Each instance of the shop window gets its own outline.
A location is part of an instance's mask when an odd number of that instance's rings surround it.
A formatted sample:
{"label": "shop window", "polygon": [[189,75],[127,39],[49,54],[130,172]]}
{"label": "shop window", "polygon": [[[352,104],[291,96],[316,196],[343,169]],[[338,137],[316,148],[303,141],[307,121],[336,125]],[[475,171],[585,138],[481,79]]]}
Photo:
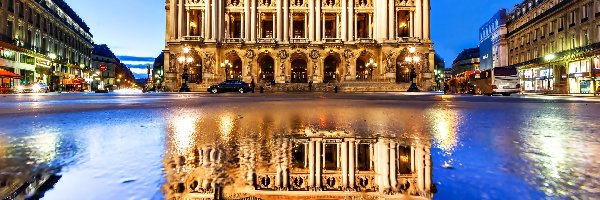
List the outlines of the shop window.
{"label": "shop window", "polygon": [[398,173],[403,174],[410,174],[412,173],[411,164],[411,148],[406,146],[398,146],[397,151],[398,153],[397,158],[398,158],[397,163],[397,169]]}

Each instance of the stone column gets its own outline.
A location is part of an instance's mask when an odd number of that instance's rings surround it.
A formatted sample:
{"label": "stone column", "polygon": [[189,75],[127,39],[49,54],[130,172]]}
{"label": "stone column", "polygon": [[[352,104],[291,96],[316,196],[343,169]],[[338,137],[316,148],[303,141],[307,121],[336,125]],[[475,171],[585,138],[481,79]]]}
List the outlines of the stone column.
{"label": "stone column", "polygon": [[262,33],[264,30],[262,28],[262,20],[263,14],[262,12],[258,12],[258,17],[257,22],[258,26],[257,31],[257,38],[262,38]]}
{"label": "stone column", "polygon": [[349,154],[349,159],[348,170],[349,168],[348,175],[349,175],[348,180],[349,184],[349,188],[354,188],[355,186],[355,168],[356,170],[355,161],[356,157],[355,152],[355,141],[354,139],[350,139],[349,142],[349,148],[348,146],[349,151],[348,156]]}
{"label": "stone column", "polygon": [[227,14],[225,18],[225,25],[226,23],[225,30],[225,39],[230,38],[231,38],[231,28],[230,28],[233,23],[234,23],[234,18],[230,15],[232,14],[228,13]]}
{"label": "stone column", "polygon": [[257,13],[256,0],[251,0],[251,17],[250,21],[251,23],[250,27],[251,35],[250,41],[255,42],[256,42],[257,36],[256,34],[257,30],[256,22],[257,18]]}
{"label": "stone column", "polygon": [[219,29],[218,35],[218,39],[219,41],[223,41],[225,30],[224,32],[225,26],[225,16],[224,1],[217,1],[218,3],[218,13],[219,19],[216,21],[220,22],[218,24],[218,31]]}
{"label": "stone column", "polygon": [[396,175],[397,175],[396,169],[396,165],[397,157],[396,159],[397,152],[396,143],[392,141],[391,141],[389,145],[389,173],[390,185],[392,188],[396,188],[397,186],[397,179]]}
{"label": "stone column", "polygon": [[[282,0],[278,0],[277,3],[277,37],[276,37],[278,41],[282,41],[283,40],[282,29],[283,24],[281,23],[283,22],[282,11],[283,8],[281,7],[282,3]],[[287,0],[286,1],[287,3]]]}
{"label": "stone column", "polygon": [[178,10],[178,14],[177,19],[178,17],[177,26],[177,37],[178,39],[182,39],[184,29],[183,26],[184,15],[185,7],[184,0],[179,0],[178,6],[179,4]]}
{"label": "stone column", "polygon": [[415,37],[414,28],[414,11],[410,10],[412,11],[409,11],[409,27],[410,25],[409,30],[410,34],[408,35],[411,37]]}
{"label": "stone column", "polygon": [[205,39],[207,39],[207,40],[212,38],[211,23],[212,25],[211,14],[210,0],[205,0],[205,4],[204,29],[205,33],[204,34]]}
{"label": "stone column", "polygon": [[317,41],[321,41],[322,39],[322,35],[321,30],[322,26],[321,25],[324,20],[323,18],[322,20],[321,7],[321,3],[320,1],[316,1],[316,9],[315,18],[316,16],[315,24],[316,32],[316,36],[315,40]]}
{"label": "stone column", "polygon": [[423,38],[422,29],[423,31],[423,22],[422,18],[423,14],[422,11],[423,9],[422,4],[422,0],[415,0],[415,7],[416,9],[415,14],[414,18],[415,16],[415,37],[422,38]]}
{"label": "stone column", "polygon": [[250,41],[250,37],[251,33],[250,29],[251,25],[250,21],[251,17],[250,8],[250,0],[244,0],[244,33],[242,37],[243,37],[245,41]]}
{"label": "stone column", "polygon": [[239,38],[240,38],[244,39],[245,37],[245,31],[246,21],[244,20],[245,16],[245,13],[241,13],[240,16],[241,23],[240,24],[240,28],[241,32]]}
{"label": "stone column", "polygon": [[389,152],[388,147],[389,149],[389,145],[386,140],[380,138],[378,141],[377,145],[378,149],[376,155],[378,156],[377,163],[379,182],[379,188],[380,192],[383,192],[390,188],[389,181],[389,160],[388,162],[389,156]]}
{"label": "stone column", "polygon": [[356,25],[355,27],[356,19],[355,21],[356,17],[354,11],[354,0],[349,0],[348,19],[349,20],[347,24],[348,24],[348,41],[353,41],[357,38],[355,37],[356,31]]}
{"label": "stone column", "polygon": [[218,25],[218,12],[216,2],[218,0],[209,0],[211,1],[211,5],[212,13],[211,17],[215,17],[214,18],[211,22],[211,29],[208,30],[212,30],[211,36],[211,40],[217,40],[218,38],[218,31],[217,33]]}
{"label": "stone column", "polygon": [[290,30],[291,34],[289,34],[289,36],[291,39],[292,41],[294,37],[294,14],[296,13],[292,12],[290,14]]}
{"label": "stone column", "polygon": [[326,37],[325,34],[325,27],[326,15],[324,12],[322,15],[323,20],[322,18],[322,22],[321,29],[323,30],[322,32],[322,36],[321,40]]}
{"label": "stone column", "polygon": [[309,184],[308,182],[309,188],[313,188],[315,184],[315,170],[316,172],[315,165],[315,159],[317,158],[315,154],[315,141],[309,141],[308,150],[308,154],[309,172]]}
{"label": "stone column", "polygon": [[184,35],[185,36],[189,36],[190,34],[190,11],[189,9],[185,9],[186,11],[186,20],[185,18],[184,23],[186,27],[186,31]]}
{"label": "stone column", "polygon": [[395,7],[394,0],[388,0],[388,9],[387,7],[388,13],[388,40],[394,40],[395,38],[395,25],[394,25],[396,21],[395,16]]}
{"label": "stone column", "polygon": [[336,33],[336,38],[339,39],[340,37],[340,14],[338,13],[336,13],[336,23],[335,27]]}
{"label": "stone column", "polygon": [[369,13],[369,17],[368,15],[369,20],[368,24],[369,38],[372,39],[373,39],[373,28],[374,28],[372,23],[373,17],[373,13]]}
{"label": "stone column", "polygon": [[425,171],[424,179],[424,183],[425,183],[424,187],[425,191],[429,191],[431,190],[432,180],[431,169],[432,171],[431,164],[431,156],[429,150],[425,150],[424,153],[424,163],[425,161],[424,168],[424,173]]}
{"label": "stone column", "polygon": [[271,38],[275,39],[276,37],[277,39],[276,34],[278,34],[278,31],[276,31],[277,27],[275,26],[277,25],[276,22],[276,13],[273,13],[272,16],[272,34]]}
{"label": "stone column", "polygon": [[421,191],[424,187],[425,182],[424,181],[424,174],[425,176],[424,167],[424,157],[423,148],[422,146],[418,146],[415,153],[415,167],[417,168],[416,170],[418,175],[416,176],[418,177],[417,186],[418,190]]}
{"label": "stone column", "polygon": [[354,35],[354,40],[358,40],[358,31],[357,27],[358,19],[358,14],[357,12],[354,16],[354,21],[353,28],[354,32],[353,37]]}
{"label": "stone column", "polygon": [[304,13],[304,19],[305,17],[304,25],[305,29],[304,30],[304,38],[309,38],[308,33],[308,26],[309,28],[308,23],[309,25],[308,17],[308,13]]}
{"label": "stone column", "polygon": [[315,28],[315,14],[314,1],[316,0],[309,0],[309,8],[310,8],[309,12],[309,16],[308,27],[305,31],[306,33],[307,31],[309,35],[308,38],[309,41],[314,41],[315,39],[314,26]]}
{"label": "stone column", "polygon": [[342,5],[341,18],[341,37],[342,41],[347,41],[347,29],[348,13],[347,4],[347,0],[342,0],[341,7]]}
{"label": "stone column", "polygon": [[423,38],[427,40],[430,38],[430,3],[429,5],[430,0],[423,0]]}
{"label": "stone column", "polygon": [[284,36],[284,41],[289,41],[289,35],[290,37],[289,30],[289,25],[290,21],[289,16],[289,1],[285,0],[284,0],[284,4],[283,2],[284,8],[284,14],[283,12],[284,20],[283,18],[284,23],[283,30],[284,28],[283,38]]}
{"label": "stone column", "polygon": [[342,167],[341,165],[342,173],[342,187],[345,188],[343,189],[348,188],[348,157],[349,159],[348,152],[348,142],[346,141],[342,141],[341,148],[341,155]]}
{"label": "stone column", "polygon": [[316,175],[315,180],[316,178],[316,184],[315,188],[318,190],[320,189],[322,184],[321,181],[322,178],[321,177],[322,165],[321,167],[322,159],[322,139],[321,141],[320,139],[316,141],[315,149],[316,151],[316,163],[315,167]]}

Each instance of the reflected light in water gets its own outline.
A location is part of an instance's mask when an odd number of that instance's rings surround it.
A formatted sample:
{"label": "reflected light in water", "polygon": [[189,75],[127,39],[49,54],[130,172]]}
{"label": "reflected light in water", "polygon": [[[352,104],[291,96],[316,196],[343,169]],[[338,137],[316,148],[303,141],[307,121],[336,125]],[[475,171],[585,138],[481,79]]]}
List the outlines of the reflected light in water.
{"label": "reflected light in water", "polygon": [[432,125],[431,130],[433,138],[437,147],[444,151],[447,154],[451,154],[454,150],[457,145],[458,141],[457,135],[459,123],[461,122],[459,112],[453,109],[436,108],[429,111],[429,115],[431,116],[430,121]]}
{"label": "reflected light in water", "polygon": [[231,113],[223,113],[225,114],[221,114],[219,120],[219,130],[220,128],[222,138],[225,140],[229,139],[229,137],[234,127],[234,122],[235,118],[233,114]]}
{"label": "reflected light in water", "polygon": [[30,138],[32,150],[32,157],[36,159],[37,162],[44,163],[49,162],[55,159],[57,154],[57,151],[59,147],[59,132],[55,130],[49,129],[51,130],[44,130],[40,133]]}
{"label": "reflected light in water", "polygon": [[196,124],[198,119],[197,115],[199,114],[192,112],[183,112],[175,115],[171,118],[171,123],[173,130],[173,139],[175,143],[177,150],[181,153],[187,152],[192,145],[194,137],[196,130]]}

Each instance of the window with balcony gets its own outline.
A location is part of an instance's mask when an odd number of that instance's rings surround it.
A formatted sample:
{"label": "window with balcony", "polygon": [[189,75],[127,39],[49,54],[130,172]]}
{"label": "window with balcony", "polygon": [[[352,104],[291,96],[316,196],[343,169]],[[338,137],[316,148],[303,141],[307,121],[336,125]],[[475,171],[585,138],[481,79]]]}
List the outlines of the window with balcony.
{"label": "window with balcony", "polygon": [[576,17],[576,11],[571,11],[569,14],[568,20],[569,24],[569,27],[571,27],[575,25]]}
{"label": "window with balcony", "polygon": [[323,28],[324,35],[323,33],[324,38],[338,38],[338,33],[337,35],[338,30],[337,25],[337,15],[333,13],[325,13],[324,16],[324,30]]}
{"label": "window with balcony", "polygon": [[231,13],[229,16],[228,35],[229,38],[243,38],[242,31],[243,27],[242,26],[242,18],[241,13]]}
{"label": "window with balcony", "polygon": [[14,31],[13,29],[14,25],[13,21],[10,20],[8,21],[7,22],[6,34],[8,38],[6,39],[12,40],[14,35]]}
{"label": "window with balcony", "polygon": [[582,39],[582,46],[586,46],[586,45],[590,44],[590,39],[589,35],[588,30],[582,30],[581,41]]}
{"label": "window with balcony", "polygon": [[367,171],[371,170],[371,145],[366,143],[359,143],[361,144],[357,144],[357,156],[356,160],[357,162],[356,164],[358,171]]}
{"label": "window with balcony", "polygon": [[292,21],[293,19],[292,25],[293,23],[292,32],[292,38],[308,38],[306,34],[307,33],[306,29],[307,25],[307,17],[309,16],[302,14],[292,14]]}
{"label": "window with balcony", "polygon": [[357,13],[356,16],[356,20],[357,28],[356,26],[357,31],[356,36],[358,38],[370,38],[370,28],[369,24],[370,20],[369,17],[370,17],[369,13]]}
{"label": "window with balcony", "polygon": [[324,169],[327,170],[337,170],[338,168],[338,151],[337,144],[324,144]]}
{"label": "window with balcony", "polygon": [[409,11],[405,11],[403,10],[397,12],[397,28],[398,37],[402,38],[403,37],[409,37],[410,35],[410,16]]}
{"label": "window with balcony", "polygon": [[260,20],[260,37],[263,38],[274,38],[274,30],[273,21],[274,17],[273,14],[265,14],[263,13]]}
{"label": "window with balcony", "polygon": [[306,169],[308,164],[307,159],[306,144],[302,143],[295,143],[292,149],[292,168],[295,169]]}
{"label": "window with balcony", "polygon": [[14,0],[8,0],[7,7],[8,7],[8,11],[10,12],[14,12]]}
{"label": "window with balcony", "polygon": [[20,18],[24,19],[24,7],[22,2],[20,0],[17,4],[17,7],[19,15]]}
{"label": "window with balcony", "polygon": [[412,174],[411,161],[411,148],[409,147],[403,146],[399,146],[397,152],[398,152],[396,166],[397,164],[397,172],[400,174]]}
{"label": "window with balcony", "polygon": [[582,17],[581,21],[583,22],[587,20],[589,16],[589,5],[586,4],[585,3],[581,9],[582,13]]}

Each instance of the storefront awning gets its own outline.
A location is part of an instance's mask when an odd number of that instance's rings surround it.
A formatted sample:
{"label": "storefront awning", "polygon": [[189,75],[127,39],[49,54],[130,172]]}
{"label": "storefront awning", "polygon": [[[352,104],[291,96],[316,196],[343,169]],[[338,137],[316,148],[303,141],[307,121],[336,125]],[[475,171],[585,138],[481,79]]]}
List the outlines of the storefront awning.
{"label": "storefront awning", "polygon": [[9,71],[0,68],[0,78],[16,78],[18,79],[23,77],[19,75]]}

